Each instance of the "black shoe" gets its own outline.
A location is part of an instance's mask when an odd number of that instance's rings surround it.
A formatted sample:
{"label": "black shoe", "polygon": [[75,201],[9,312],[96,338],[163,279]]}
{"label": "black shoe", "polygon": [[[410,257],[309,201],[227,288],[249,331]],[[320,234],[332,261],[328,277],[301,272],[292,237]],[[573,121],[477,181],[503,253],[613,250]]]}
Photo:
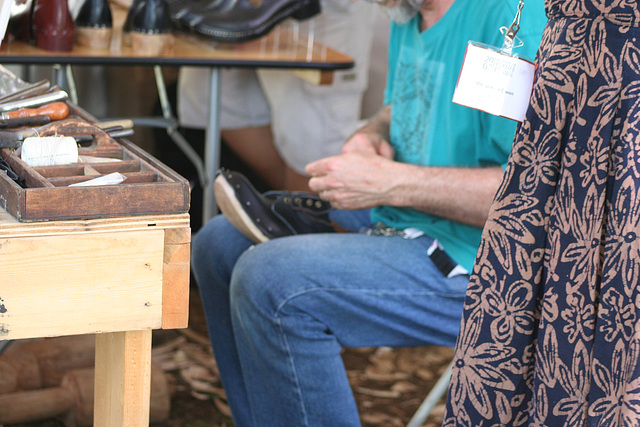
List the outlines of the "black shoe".
{"label": "black shoe", "polygon": [[275,238],[299,234],[336,232],[336,228],[329,218],[328,213],[333,209],[330,204],[310,194],[299,192],[272,192],[260,194],[241,173],[229,171],[222,169],[214,182],[214,192],[218,206],[232,224],[246,237],[256,244]]}
{"label": "black shoe", "polygon": [[75,22],[76,27],[97,28],[112,28],[113,23],[112,20],[112,14],[108,0],[85,0],[76,17]]}
{"label": "black shoe", "polygon": [[224,5],[207,12],[194,10],[189,19],[181,20],[182,24],[190,30],[210,39],[223,42],[243,42],[258,38],[268,33],[277,24],[290,17],[299,20],[310,18],[321,12],[319,0],[228,0]]}
{"label": "black shoe", "polygon": [[167,0],[173,25],[177,29],[190,31],[194,23],[201,20],[201,16],[222,10],[226,7],[228,8],[233,6],[235,0]]}
{"label": "black shoe", "polygon": [[85,0],[81,7],[75,20],[76,32],[76,44],[97,49],[106,49],[110,46],[113,24],[112,14],[108,0]]}
{"label": "black shoe", "polygon": [[134,0],[129,9],[123,28],[123,32],[134,32],[146,34],[166,34],[170,33],[172,29],[170,12],[166,0]]}

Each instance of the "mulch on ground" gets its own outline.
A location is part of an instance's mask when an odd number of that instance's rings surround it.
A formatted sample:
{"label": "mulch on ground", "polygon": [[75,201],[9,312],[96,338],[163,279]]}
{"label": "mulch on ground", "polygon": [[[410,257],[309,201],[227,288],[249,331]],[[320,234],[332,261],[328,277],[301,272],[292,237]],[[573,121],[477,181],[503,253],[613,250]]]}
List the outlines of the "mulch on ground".
{"label": "mulch on ground", "polygon": [[[343,358],[361,417],[363,427],[400,427],[406,425],[451,360],[454,351],[449,347],[426,346],[422,347],[393,349],[385,347],[343,350]],[[172,394],[170,415],[168,419],[153,423],[150,427],[233,427],[231,416],[208,339],[205,320],[197,291],[192,289],[189,328],[181,330],[161,330],[153,332],[152,363],[164,371]],[[441,424],[445,401],[441,401],[434,409],[423,426],[434,427]],[[50,419],[4,427],[57,427],[65,425],[61,420]]]}

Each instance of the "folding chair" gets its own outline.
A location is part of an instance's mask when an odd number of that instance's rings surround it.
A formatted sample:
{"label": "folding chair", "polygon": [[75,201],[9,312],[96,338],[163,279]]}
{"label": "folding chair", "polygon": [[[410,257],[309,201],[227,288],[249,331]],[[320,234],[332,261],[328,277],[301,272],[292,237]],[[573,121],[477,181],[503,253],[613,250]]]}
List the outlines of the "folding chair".
{"label": "folding chair", "polygon": [[431,390],[417,410],[407,425],[407,427],[421,427],[430,414],[432,410],[437,404],[447,391],[451,376],[453,361],[452,361]]}

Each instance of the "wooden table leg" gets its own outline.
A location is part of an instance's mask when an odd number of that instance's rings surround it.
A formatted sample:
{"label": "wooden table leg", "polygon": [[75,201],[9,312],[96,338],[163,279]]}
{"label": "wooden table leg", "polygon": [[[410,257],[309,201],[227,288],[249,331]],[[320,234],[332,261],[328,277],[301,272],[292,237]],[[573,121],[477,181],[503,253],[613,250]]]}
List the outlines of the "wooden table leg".
{"label": "wooden table leg", "polygon": [[148,427],[150,415],[151,343],[152,331],[149,330],[96,334],[95,377],[94,427],[134,427],[143,426]]}

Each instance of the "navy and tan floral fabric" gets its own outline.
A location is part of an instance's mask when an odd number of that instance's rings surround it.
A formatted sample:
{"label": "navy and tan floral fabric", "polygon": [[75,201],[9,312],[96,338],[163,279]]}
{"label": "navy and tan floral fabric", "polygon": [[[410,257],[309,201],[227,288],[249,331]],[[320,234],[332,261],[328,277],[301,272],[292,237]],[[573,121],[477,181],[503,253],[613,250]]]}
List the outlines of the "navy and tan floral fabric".
{"label": "navy and tan floral fabric", "polygon": [[446,426],[538,425],[543,426],[640,426],[640,28],[640,6],[636,0],[546,0],[548,22],[537,59],[539,65],[530,108],[514,142],[511,158],[484,231],[467,295],[444,422]]}

